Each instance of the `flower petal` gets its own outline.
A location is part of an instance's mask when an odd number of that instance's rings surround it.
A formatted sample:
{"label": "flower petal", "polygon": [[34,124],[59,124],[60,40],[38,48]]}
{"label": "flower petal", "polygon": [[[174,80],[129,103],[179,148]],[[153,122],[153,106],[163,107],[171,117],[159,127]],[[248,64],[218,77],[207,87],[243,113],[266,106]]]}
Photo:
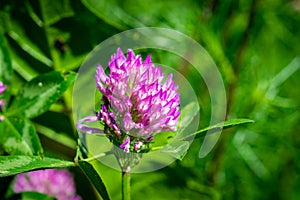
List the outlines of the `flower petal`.
{"label": "flower petal", "polygon": [[76,127],[78,130],[84,133],[91,134],[95,133],[99,133],[103,134],[104,132],[103,130],[96,128],[92,128],[86,125],[82,124],[77,124]]}

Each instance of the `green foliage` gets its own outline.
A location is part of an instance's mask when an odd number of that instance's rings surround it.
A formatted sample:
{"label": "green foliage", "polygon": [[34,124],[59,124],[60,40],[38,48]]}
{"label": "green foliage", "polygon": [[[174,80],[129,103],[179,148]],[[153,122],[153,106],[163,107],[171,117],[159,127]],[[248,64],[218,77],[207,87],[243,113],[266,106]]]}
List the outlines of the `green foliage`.
{"label": "green foliage", "polygon": [[10,83],[12,74],[12,69],[10,57],[7,47],[6,41],[3,35],[0,35],[0,61],[1,65],[0,78],[1,81],[6,83]]}
{"label": "green foliage", "polygon": [[83,171],[89,178],[101,196],[104,200],[108,200],[110,199],[108,193],[104,184],[100,176],[96,171],[91,164],[85,161],[78,161],[78,163],[80,167]]}
{"label": "green foliage", "polygon": [[48,195],[41,193],[29,191],[25,192],[24,192],[12,195],[13,196],[8,196],[9,199],[13,199],[26,200],[55,200],[55,198],[53,197],[48,196]]}
{"label": "green foliage", "polygon": [[54,198],[44,194],[35,192],[24,192],[22,193],[21,194],[21,200],[54,200]]}
{"label": "green foliage", "polygon": [[167,153],[171,156],[181,160],[183,159],[189,149],[190,143],[189,141],[195,138],[205,137],[207,130],[211,132],[208,134],[212,134],[216,132],[233,126],[242,124],[247,123],[254,122],[253,120],[245,119],[234,119],[219,123],[199,130],[193,133],[188,132],[186,129],[192,122],[195,117],[199,112],[199,108],[196,102],[192,102],[187,105],[181,110],[181,116],[178,123],[178,131],[174,132],[169,132],[157,134],[154,141],[150,146],[151,148],[156,150],[161,148],[161,152]]}
{"label": "green foliage", "polygon": [[[299,1],[240,1],[159,1],[125,0],[103,1],[89,0],[73,1],[69,0],[55,1],[46,0],[30,1],[11,0],[0,2],[0,81],[9,86],[1,97],[7,101],[0,116],[4,116],[4,121],[0,122],[0,177],[8,176],[35,169],[57,167],[72,167],[75,163],[64,160],[73,160],[76,150],[75,145],[74,126],[71,115],[72,95],[71,86],[76,76],[76,72],[84,58],[99,43],[121,31],[144,26],[173,28],[194,39],[205,48],[212,57],[223,77],[227,94],[227,119],[234,119],[208,127],[210,123],[211,100],[205,84],[192,67],[183,60],[168,54],[158,53],[152,56],[158,62],[171,66],[182,74],[197,93],[198,104],[191,104],[183,108],[177,137],[172,133],[164,133],[156,136],[161,142],[151,144],[154,149],[169,143],[161,149],[178,159],[185,158],[180,162],[175,162],[166,168],[150,173],[132,175],[132,197],[152,199],[299,199],[300,140],[299,135],[299,86],[300,22]],[[111,199],[120,199],[120,173],[99,163],[92,166],[84,161],[79,161],[79,165],[105,200],[109,194]],[[228,128],[224,130],[218,143],[210,154],[201,160],[198,156],[199,149],[208,130],[217,130]],[[195,133],[188,132],[188,125],[192,122],[200,107],[199,131]],[[23,193],[22,198],[42,199],[47,197],[31,193]],[[0,196],[5,193],[7,188],[0,186]],[[79,194],[85,199],[88,195],[83,192]],[[196,137],[190,147],[190,137]],[[87,185],[80,185],[84,190]],[[243,118],[253,119],[255,123],[251,121]],[[102,180],[95,171],[101,174]]]}
{"label": "green foliage", "polygon": [[[167,152],[171,154],[177,158],[178,158],[185,153],[183,152],[188,150],[189,144],[189,143],[185,141],[178,141],[178,138],[183,137],[183,135],[187,134],[190,132],[184,130],[192,123],[192,122],[196,115],[199,114],[199,107],[197,103],[196,102],[192,102],[187,105],[181,109],[181,114],[179,120],[177,129],[179,129],[175,132],[165,132],[157,134],[154,136],[155,138],[151,144],[150,142],[150,148],[154,149],[158,149],[164,147],[162,150]],[[176,144],[172,145],[171,142],[176,142]],[[179,144],[178,148],[174,147],[177,146],[178,145]],[[182,151],[177,151],[180,149]],[[173,147],[176,149],[171,148]],[[178,143],[183,143],[181,144]]]}
{"label": "green foliage", "polygon": [[24,172],[38,169],[51,168],[61,168],[74,166],[74,162],[65,161],[46,157],[42,158],[38,156],[0,156],[0,166],[1,168],[0,173],[0,177],[8,176],[18,174]]}
{"label": "green foliage", "polygon": [[32,124],[29,120],[25,118],[15,117],[6,117],[5,120],[0,123],[0,128],[2,135],[3,139],[0,144],[2,144],[5,151],[10,154],[13,155],[21,155],[19,154],[28,155],[42,155],[43,153],[43,149],[42,147],[38,136],[33,125]]}
{"label": "green foliage", "polygon": [[195,102],[191,102],[183,108],[182,107],[180,118],[178,124],[178,132],[176,134],[176,138],[181,137],[184,133],[185,129],[190,125],[197,114],[199,114],[199,107],[197,103]]}
{"label": "green foliage", "polygon": [[92,12],[97,16],[107,23],[121,30],[125,30],[127,28],[132,28],[136,27],[145,26],[135,18],[131,16],[127,13],[118,5],[119,1],[111,1],[109,2],[103,1],[87,0],[83,0],[82,3]]}
{"label": "green foliage", "polygon": [[182,160],[186,154],[188,150],[190,145],[188,141],[176,141],[176,140],[164,146],[161,150],[161,152],[166,153],[167,153],[171,156],[176,158],[177,159]]}
{"label": "green foliage", "polygon": [[29,118],[35,117],[41,114],[50,108],[51,105],[56,102],[61,95],[66,91],[70,84],[74,81],[75,76],[74,72],[68,75],[64,75],[59,72],[51,72],[42,75],[25,84],[21,91],[17,94],[7,112],[4,110],[3,120],[0,124],[0,128],[3,138],[0,143],[6,152],[10,154],[21,155],[19,154],[28,155],[43,155],[43,150],[39,138],[32,123],[30,122]]}
{"label": "green foliage", "polygon": [[39,76],[24,85],[14,99],[7,113],[8,116],[13,116],[17,114],[28,118],[32,118],[37,116],[43,113],[49,109],[52,104],[56,102],[74,81],[75,77],[75,73],[65,74],[58,72],[51,72]]}
{"label": "green foliage", "polygon": [[226,120],[228,121],[218,123],[214,125],[201,129],[198,131],[194,133],[191,133],[185,136],[186,137],[180,137],[179,135],[179,139],[184,140],[195,137],[197,138],[205,136],[205,133],[208,131],[210,131],[210,134],[213,134],[214,132],[234,126],[247,123],[252,123],[255,121],[248,119],[232,119],[230,120]]}

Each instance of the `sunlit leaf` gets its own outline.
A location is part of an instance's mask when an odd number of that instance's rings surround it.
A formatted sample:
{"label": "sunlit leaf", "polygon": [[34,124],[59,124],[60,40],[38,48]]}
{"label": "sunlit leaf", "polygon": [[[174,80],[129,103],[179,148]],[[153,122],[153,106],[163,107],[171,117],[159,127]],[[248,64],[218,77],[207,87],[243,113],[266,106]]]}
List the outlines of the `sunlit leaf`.
{"label": "sunlit leaf", "polygon": [[232,119],[227,121],[218,123],[214,125],[204,128],[194,133],[189,134],[182,138],[181,139],[181,140],[185,140],[189,138],[196,137],[201,137],[205,136],[206,133],[205,132],[210,130],[210,134],[221,129],[224,129],[229,128],[233,126],[240,125],[240,124],[253,123],[254,121],[255,120],[245,119]]}
{"label": "sunlit leaf", "polygon": [[179,138],[183,136],[184,132],[184,131],[190,124],[193,120],[198,113],[199,115],[199,107],[197,103],[195,102],[191,102],[182,109],[181,112],[180,116],[181,116],[179,121],[178,130],[176,134],[176,138]]}
{"label": "sunlit leaf", "polygon": [[10,154],[35,155],[42,155],[43,151],[39,138],[33,126],[29,120],[23,118],[11,117],[4,117],[4,120],[0,123],[0,127],[1,137],[0,144],[4,146],[3,147],[6,152]]}
{"label": "sunlit leaf", "polygon": [[75,78],[76,74],[74,73],[63,74],[60,72],[49,72],[51,73],[44,74],[35,78],[31,81],[25,84],[17,95],[8,111],[7,115],[12,116],[18,115],[16,116],[22,115],[29,118],[35,117],[41,114],[50,108],[51,105],[56,102],[67,89],[73,82]]}
{"label": "sunlit leaf", "polygon": [[185,136],[183,135],[186,134],[184,131],[190,124],[198,113],[199,113],[199,107],[197,103],[195,102],[191,102],[182,109],[181,112],[178,124],[178,130],[175,132],[162,132],[155,135],[154,136],[155,139],[154,139],[152,143],[150,143],[150,148],[156,147],[163,146],[171,142],[172,141],[177,141],[181,138]]}
{"label": "sunlit leaf", "polygon": [[171,156],[176,158],[177,159],[182,160],[186,154],[188,149],[190,145],[189,142],[185,141],[175,141],[177,142],[172,142],[169,144],[165,146],[161,149],[161,152],[167,153]]}
{"label": "sunlit leaf", "polygon": [[62,168],[74,166],[74,163],[72,162],[46,157],[42,158],[38,156],[0,156],[0,177],[10,176],[13,175],[29,171],[38,169],[51,168]]}
{"label": "sunlit leaf", "polygon": [[160,132],[162,133],[155,134],[154,137],[153,142],[150,143],[150,148],[153,148],[162,146],[166,145],[171,141],[174,139],[174,134],[175,136],[176,132]]}

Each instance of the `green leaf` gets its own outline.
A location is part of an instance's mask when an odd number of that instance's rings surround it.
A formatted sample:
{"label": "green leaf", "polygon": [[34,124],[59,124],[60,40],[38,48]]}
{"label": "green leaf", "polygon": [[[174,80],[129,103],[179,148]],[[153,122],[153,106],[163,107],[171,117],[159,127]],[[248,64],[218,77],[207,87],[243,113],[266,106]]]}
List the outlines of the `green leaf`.
{"label": "green leaf", "polygon": [[176,135],[176,132],[161,132],[159,133],[154,135],[154,139],[153,140],[150,144],[150,148],[154,148],[163,146],[168,144],[169,142],[174,140],[174,136]]}
{"label": "green leaf", "polygon": [[[72,138],[68,135],[64,133],[60,133],[46,126],[45,126],[35,123],[34,125],[36,129],[36,131],[40,134],[45,136],[50,139],[59,143],[71,149],[73,149],[76,147],[76,143],[73,138]],[[64,123],[66,122],[64,120],[60,120]],[[46,118],[45,120],[47,120]]]}
{"label": "green leaf", "polygon": [[43,151],[39,138],[33,126],[29,120],[24,118],[10,117],[5,117],[5,118],[0,124],[0,130],[2,138],[1,137],[0,144],[4,146],[3,147],[6,152],[10,154],[34,155],[42,155]]}
{"label": "green leaf", "polygon": [[51,1],[53,0],[41,0],[40,3],[41,10],[42,12],[43,20],[46,25],[50,25],[55,23],[66,17],[70,17],[74,15],[74,11],[73,11],[69,0]]}
{"label": "green leaf", "polygon": [[179,138],[183,136],[184,132],[184,130],[188,127],[195,117],[199,112],[199,107],[197,103],[198,102],[192,102],[187,105],[181,110],[181,114],[180,115],[181,117],[179,121],[178,130],[176,136],[176,138]]}
{"label": "green leaf", "polygon": [[34,10],[34,9],[29,1],[26,0],[25,3],[26,9],[27,7],[28,14],[35,23],[40,27],[41,27],[45,24],[43,22],[38,15]]}
{"label": "green leaf", "polygon": [[73,82],[75,78],[76,74],[72,72],[67,74],[63,74],[60,72],[52,72],[41,75],[35,78],[31,81],[24,85],[16,96],[11,106],[8,111],[7,115],[12,116],[16,115],[20,116],[21,115],[25,117],[32,118],[37,116],[48,110],[52,104],[56,102],[67,89]]}
{"label": "green leaf", "polygon": [[10,25],[10,30],[8,31],[8,35],[26,52],[34,58],[45,64],[46,66],[50,67],[54,64],[53,63],[35,43],[25,34],[23,28],[21,27],[17,24],[12,21],[11,21],[9,27]]}
{"label": "green leaf", "polygon": [[22,193],[21,194],[22,198],[20,199],[25,200],[53,200],[56,198],[52,197],[51,197],[45,194],[36,192],[24,192]]}
{"label": "green leaf", "polygon": [[161,152],[167,153],[171,156],[176,158],[177,159],[182,160],[186,154],[188,149],[190,145],[188,141],[174,141],[176,142],[171,142],[171,143],[165,146],[161,149]]}
{"label": "green leaf", "polygon": [[38,156],[0,156],[0,177],[1,177],[9,176],[21,173],[38,169],[51,168],[62,168],[74,166],[74,162],[67,161],[51,158],[46,157],[42,158]]}
{"label": "green leaf", "polygon": [[0,81],[1,81],[5,84],[9,84],[11,80],[12,74],[12,67],[10,58],[9,53],[7,48],[7,44],[5,39],[3,35],[0,34],[0,69],[1,67],[0,74]]}
{"label": "green leaf", "polygon": [[274,100],[276,98],[279,91],[280,86],[285,82],[295,73],[299,70],[300,66],[300,57],[296,57],[285,67],[270,81],[269,86],[269,87],[266,93],[266,97],[270,100]]}
{"label": "green leaf", "polygon": [[104,200],[108,200],[110,199],[108,193],[104,184],[101,178],[97,172],[90,163],[89,163],[85,161],[78,161],[78,163],[80,167],[89,178],[90,180],[93,184],[101,196]]}
{"label": "green leaf", "polygon": [[88,0],[81,0],[82,3],[93,13],[107,23],[117,28],[122,30],[126,29],[130,27],[143,27],[146,26],[135,18],[127,14],[118,4],[118,2],[114,1],[108,1]]}
{"label": "green leaf", "polygon": [[[161,152],[167,153],[171,156],[175,157],[177,159],[182,160],[186,154],[188,149],[190,145],[188,141],[184,141],[190,139],[191,139],[196,136],[197,137],[204,136],[204,134],[203,133],[209,130],[212,130],[213,132],[221,129],[222,128],[228,128],[237,125],[247,123],[254,122],[253,120],[245,119],[233,119],[225,122],[219,123],[215,125],[202,129],[196,132],[191,134],[186,134],[184,137],[182,134],[177,137],[177,136],[168,144],[164,146],[160,146],[157,148],[162,147]],[[193,104],[189,104],[185,110],[186,111],[191,111]],[[193,118],[191,115],[189,118],[188,116],[186,122],[191,122]]]}
{"label": "green leaf", "polygon": [[184,130],[188,127],[195,117],[199,112],[199,107],[197,103],[195,102],[191,102],[182,109],[181,112],[179,120],[177,129],[179,130],[175,132],[162,132],[158,134],[154,135],[154,139],[155,138],[150,144],[150,148],[154,148],[163,146],[175,141],[179,141],[180,138],[184,137]]}
{"label": "green leaf", "polygon": [[[0,32],[0,81],[4,84],[9,86],[11,82],[12,76],[12,66],[11,61],[8,50],[6,41],[3,35]],[[9,92],[6,92],[11,89],[10,88],[6,88],[8,89],[0,96],[6,100],[6,102],[9,102],[10,94]],[[6,109],[7,105],[8,104],[4,104],[4,110]]]}
{"label": "green leaf", "polygon": [[55,200],[55,197],[48,196],[47,194],[31,191],[27,191],[20,193],[16,193],[11,189],[10,193],[6,195],[6,198],[4,199],[10,199],[27,200]]}
{"label": "green leaf", "polygon": [[184,140],[185,140],[195,136],[197,137],[195,138],[205,136],[205,134],[204,133],[209,130],[211,130],[210,134],[221,129],[225,129],[234,126],[247,123],[253,123],[254,121],[255,120],[245,119],[232,119],[227,121],[218,123],[214,125],[207,127],[196,132],[185,136],[185,137],[179,139]]}
{"label": "green leaf", "polygon": [[31,67],[29,63],[25,61],[25,59],[19,56],[16,52],[14,48],[9,48],[9,52],[11,56],[12,62],[12,66],[15,72],[16,72],[23,78],[27,81],[29,81],[35,77],[39,75],[39,74],[35,69]]}

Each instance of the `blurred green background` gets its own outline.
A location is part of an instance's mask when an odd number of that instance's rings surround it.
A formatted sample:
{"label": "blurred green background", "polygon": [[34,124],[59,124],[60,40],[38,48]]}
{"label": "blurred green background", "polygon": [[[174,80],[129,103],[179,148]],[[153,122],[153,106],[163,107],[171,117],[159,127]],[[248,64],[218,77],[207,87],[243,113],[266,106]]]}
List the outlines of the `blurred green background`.
{"label": "blurred green background", "polygon": [[[149,26],[170,28],[182,32],[197,41],[210,53],[221,73],[226,87],[228,106],[227,119],[241,117],[254,119],[256,123],[225,130],[217,145],[209,155],[203,159],[199,159],[198,155],[202,140],[198,139],[194,141],[188,153],[182,162],[176,162],[166,168],[150,173],[132,174],[132,199],[300,199],[300,111],[300,81],[300,1],[258,0],[247,1],[237,0],[191,1],[158,1],[128,0],[122,1],[72,0],[0,0],[0,33],[5,39],[5,43],[8,47],[14,70],[13,85],[10,89],[14,94],[27,81],[40,74],[55,70],[77,70],[83,60],[96,45],[113,35],[132,28]],[[76,143],[74,125],[71,118],[72,88],[48,111],[34,120],[47,155],[72,160],[75,154]],[[181,72],[185,75],[198,95],[201,111],[200,128],[207,127],[210,117],[210,99],[205,84],[201,83],[193,70],[183,68]],[[107,187],[112,199],[121,199],[119,172],[94,162]],[[75,170],[78,190],[84,199],[97,198],[91,194],[91,190],[80,170]],[[168,65],[180,69],[177,62],[170,62],[167,55],[156,58],[163,64],[166,59]]]}

